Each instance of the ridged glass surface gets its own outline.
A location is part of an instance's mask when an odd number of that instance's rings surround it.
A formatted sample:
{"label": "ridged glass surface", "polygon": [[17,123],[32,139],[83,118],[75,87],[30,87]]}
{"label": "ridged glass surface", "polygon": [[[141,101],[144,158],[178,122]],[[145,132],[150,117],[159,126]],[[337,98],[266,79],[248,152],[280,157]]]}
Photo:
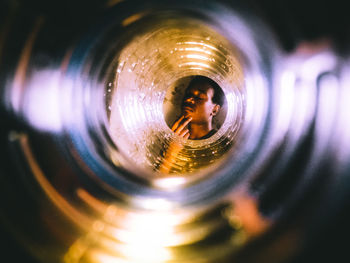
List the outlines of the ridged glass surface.
{"label": "ridged glass surface", "polygon": [[[253,263],[319,262],[299,252],[321,243],[324,247],[348,244],[337,241],[339,233],[350,229],[337,223],[339,218],[347,224],[348,217],[343,217],[349,206],[350,130],[350,68],[348,59],[342,59],[329,40],[312,43],[303,42],[288,54],[283,53],[269,27],[246,1],[173,0],[49,1],[8,1],[0,2],[0,32],[0,234],[2,255],[10,254],[10,262],[26,262],[30,255],[35,258],[30,262],[61,263]],[[191,78],[197,75],[206,76],[217,82],[225,93],[226,103],[215,122],[218,131],[209,138],[201,140],[185,140],[174,134],[170,128],[178,116],[172,111],[181,105],[183,92]],[[175,144],[180,150],[171,164],[172,171],[166,172],[160,169],[166,160],[164,153]],[[278,23],[277,28],[291,28],[299,19],[289,18],[286,24]],[[28,252],[22,260],[16,260],[17,252],[22,249]],[[14,253],[6,251],[12,240],[16,248]],[[299,33],[286,30],[287,37]],[[320,21],[308,20],[312,26]]]}
{"label": "ridged glass surface", "polygon": [[[150,27],[140,33],[135,33],[116,58],[117,64],[113,81],[109,83],[107,90],[112,93],[109,103],[110,117],[110,132],[116,144],[124,154],[140,167],[158,173],[158,168],[162,164],[165,151],[174,140],[183,147],[173,164],[172,173],[179,174],[194,173],[215,163],[235,145],[235,136],[242,124],[244,116],[244,94],[243,71],[239,55],[234,46],[213,29],[197,20],[184,17],[154,20]],[[168,90],[177,80],[193,75],[202,75],[213,79],[223,88],[226,98],[226,118],[218,132],[208,139],[200,140],[184,140],[173,133],[165,122],[165,113],[163,104],[170,99],[166,95]],[[136,27],[134,31],[139,32]]]}

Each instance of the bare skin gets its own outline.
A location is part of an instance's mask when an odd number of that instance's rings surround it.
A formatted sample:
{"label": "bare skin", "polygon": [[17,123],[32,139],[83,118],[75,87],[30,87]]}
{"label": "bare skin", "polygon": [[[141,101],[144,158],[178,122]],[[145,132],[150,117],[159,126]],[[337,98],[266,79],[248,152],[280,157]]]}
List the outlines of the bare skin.
{"label": "bare skin", "polygon": [[209,133],[213,129],[212,124],[212,120],[214,116],[218,113],[220,109],[219,105],[212,102],[212,99],[214,95],[214,89],[208,84],[199,84],[187,89],[183,100],[182,107],[182,114],[187,117],[191,117],[192,119],[188,126],[189,132],[190,134],[189,139],[199,139],[203,137]]}
{"label": "bare skin", "polygon": [[[176,120],[171,129],[175,134],[185,139],[200,139],[202,138],[212,131],[212,118],[220,111],[220,106],[212,102],[212,99],[214,95],[214,89],[209,85],[204,84],[200,85],[195,85],[191,88],[187,89],[182,103],[182,114],[180,118]],[[182,150],[183,146],[177,143],[173,142],[169,146],[164,157],[163,162],[160,167],[160,171],[163,173],[169,173],[171,168],[177,157],[178,153]]]}
{"label": "bare skin", "polygon": [[[178,143],[172,142],[169,146],[164,157],[164,159],[162,165],[161,165],[159,170],[163,173],[169,173],[172,166],[175,161],[178,154],[181,150],[184,147]],[[185,139],[189,139],[190,135],[189,129],[186,128],[192,119],[192,117],[186,117],[183,115],[174,123],[171,129],[174,133],[181,137]]]}
{"label": "bare skin", "polygon": [[174,123],[171,129],[175,134],[179,135],[179,136],[184,138],[187,139],[190,137],[190,130],[185,127],[191,122],[192,118],[193,117],[186,117],[183,115]]}

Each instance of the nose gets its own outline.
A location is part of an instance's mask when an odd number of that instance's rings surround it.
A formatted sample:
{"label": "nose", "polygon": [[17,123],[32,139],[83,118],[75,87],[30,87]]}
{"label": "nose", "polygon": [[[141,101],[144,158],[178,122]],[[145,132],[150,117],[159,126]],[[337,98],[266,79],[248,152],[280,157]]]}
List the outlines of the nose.
{"label": "nose", "polygon": [[185,102],[188,103],[194,104],[194,98],[193,97],[189,97],[187,98],[186,98]]}

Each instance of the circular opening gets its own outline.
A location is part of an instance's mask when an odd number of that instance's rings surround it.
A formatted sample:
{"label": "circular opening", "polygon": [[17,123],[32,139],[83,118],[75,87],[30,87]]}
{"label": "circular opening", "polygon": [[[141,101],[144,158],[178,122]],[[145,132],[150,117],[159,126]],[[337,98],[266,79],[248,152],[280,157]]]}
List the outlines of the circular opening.
{"label": "circular opening", "polygon": [[[186,99],[189,100],[187,104],[198,104],[198,99],[201,107],[197,111],[203,111],[205,107],[210,110],[216,110],[212,113],[212,118],[210,118],[210,127],[209,131],[214,130],[204,138],[208,138],[221,128],[225,120],[227,112],[227,101],[224,92],[218,84],[212,80],[206,77],[197,75],[198,76],[188,76],[175,81],[168,89],[165,96],[163,107],[165,121],[169,128],[173,128],[175,122],[183,116],[189,115],[183,108]],[[188,94],[194,96],[186,98],[186,92],[190,91],[190,88],[197,88],[192,86],[198,85],[201,92],[208,84],[214,91],[213,96],[203,99],[203,94]],[[215,107],[216,104],[220,107]],[[206,117],[211,117],[210,115]]]}
{"label": "circular opening", "polygon": [[[243,67],[239,53],[236,47],[203,21],[187,17],[177,17],[176,15],[164,20],[161,16],[149,22],[149,26],[143,24],[143,31],[138,31],[138,22],[130,32],[134,32],[132,36],[128,35],[128,41],[118,53],[114,62],[113,76],[107,84],[107,107],[109,118],[109,132],[119,152],[128,160],[126,161],[117,154],[111,153],[115,165],[140,171],[147,177],[155,178],[172,176],[205,175],[219,163],[235,144],[236,136],[242,125],[245,113],[245,90],[243,76]],[[208,132],[202,135],[187,137],[179,136],[171,130],[172,126],[181,113],[181,102],[186,94],[189,83],[196,78],[205,78],[214,84],[222,94],[223,102],[215,111]]]}

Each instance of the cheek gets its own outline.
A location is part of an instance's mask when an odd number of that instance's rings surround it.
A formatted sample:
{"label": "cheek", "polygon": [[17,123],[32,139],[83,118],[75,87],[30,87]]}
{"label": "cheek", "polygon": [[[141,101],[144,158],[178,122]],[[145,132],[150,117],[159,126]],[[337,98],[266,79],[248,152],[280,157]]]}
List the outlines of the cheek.
{"label": "cheek", "polygon": [[214,105],[210,104],[207,104],[205,107],[205,112],[208,114],[212,113]]}
{"label": "cheek", "polygon": [[198,112],[203,115],[206,115],[209,110],[209,107],[205,104],[202,104],[198,105]]}

